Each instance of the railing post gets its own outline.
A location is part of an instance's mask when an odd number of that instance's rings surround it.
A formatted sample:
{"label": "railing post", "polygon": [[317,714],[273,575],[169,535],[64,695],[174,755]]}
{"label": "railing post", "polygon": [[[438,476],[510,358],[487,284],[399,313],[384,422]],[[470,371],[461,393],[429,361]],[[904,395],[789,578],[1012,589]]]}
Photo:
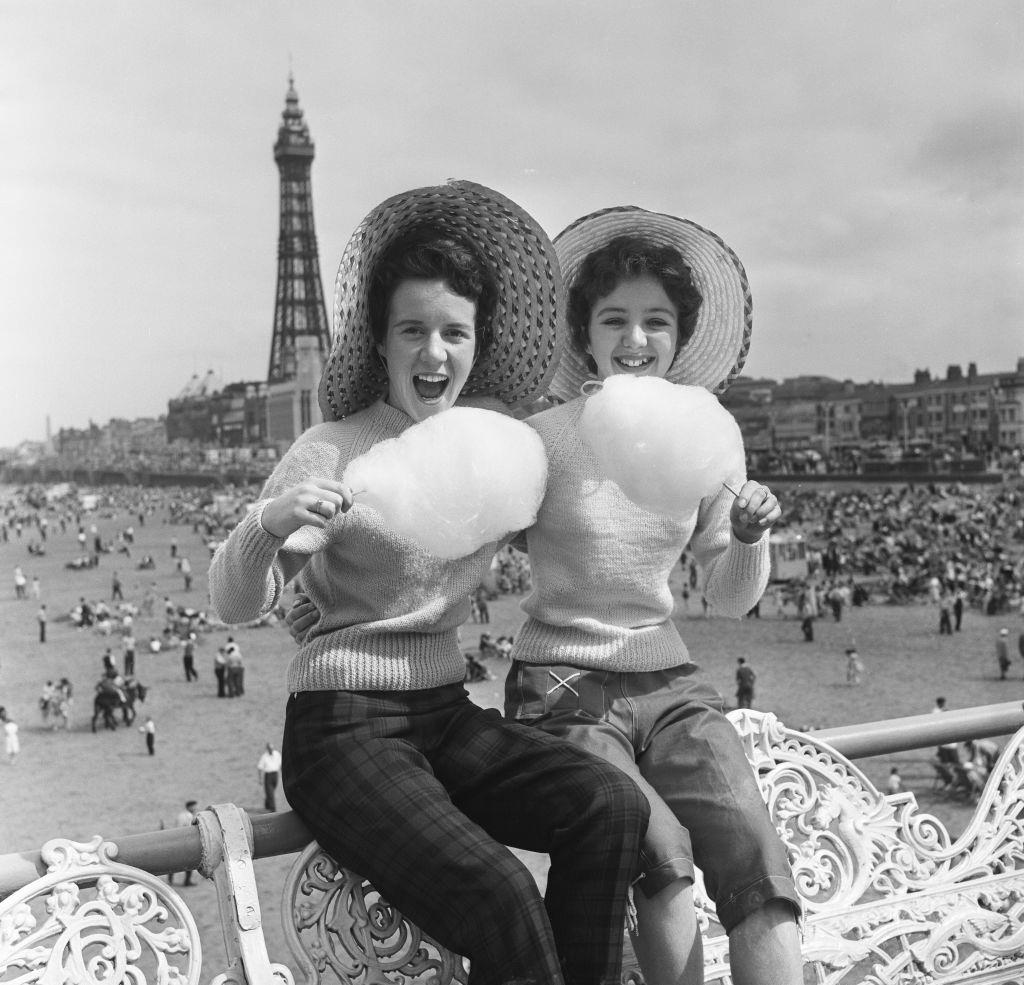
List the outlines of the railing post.
{"label": "railing post", "polygon": [[226,971],[213,979],[210,985],[294,985],[293,975],[286,966],[270,962],[263,934],[261,913],[254,871],[249,820],[245,812],[232,804],[213,805],[196,816],[202,839],[202,856],[199,868],[202,875],[213,879],[217,891],[221,922],[228,962]]}

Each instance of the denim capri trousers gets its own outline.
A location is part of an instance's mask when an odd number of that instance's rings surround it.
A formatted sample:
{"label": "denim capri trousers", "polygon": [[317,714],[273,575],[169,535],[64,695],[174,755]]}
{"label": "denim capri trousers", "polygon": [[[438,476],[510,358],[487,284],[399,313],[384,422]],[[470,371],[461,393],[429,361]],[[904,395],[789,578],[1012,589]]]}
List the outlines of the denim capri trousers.
{"label": "denim capri trousers", "polygon": [[799,918],[801,906],[786,851],[769,814],[735,728],[724,715],[722,695],[700,678],[695,663],[664,670],[638,673],[591,670],[569,665],[535,665],[514,661],[506,680],[505,717],[541,728],[611,762],[628,774],[647,795],[652,813],[643,847],[638,888],[650,898],[679,878],[694,879],[694,862],[700,868],[726,933],[770,900],[786,900]]}

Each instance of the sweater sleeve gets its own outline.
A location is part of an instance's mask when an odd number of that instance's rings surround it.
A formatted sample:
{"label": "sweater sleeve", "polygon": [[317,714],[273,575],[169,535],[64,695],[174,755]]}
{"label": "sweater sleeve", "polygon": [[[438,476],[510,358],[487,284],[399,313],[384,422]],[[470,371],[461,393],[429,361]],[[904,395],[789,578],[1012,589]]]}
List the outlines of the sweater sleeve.
{"label": "sweater sleeve", "polygon": [[331,442],[319,438],[318,431],[314,428],[300,436],[279,463],[265,484],[258,501],[216,552],[210,566],[209,583],[211,605],[224,623],[235,624],[251,621],[271,611],[278,602],[285,586],[305,565],[309,555],[280,550],[286,541],[267,532],[261,524],[262,513],[270,501],[286,490],[310,477],[335,477],[337,449]]}
{"label": "sweater sleeve", "polygon": [[723,488],[715,496],[704,498],[699,508],[697,525],[690,543],[696,560],[705,573],[704,596],[718,614],[741,619],[760,599],[767,585],[769,574],[768,532],[753,544],[743,543],[733,536],[729,517],[733,496]]}
{"label": "sweater sleeve", "polygon": [[261,523],[262,511],[270,500],[261,500],[235,528],[224,543],[219,546],[211,562],[209,574],[209,586],[211,603],[219,618],[225,623],[236,624],[251,621],[270,611],[280,596],[285,583],[280,564],[276,563],[277,552],[284,540],[266,532]]}

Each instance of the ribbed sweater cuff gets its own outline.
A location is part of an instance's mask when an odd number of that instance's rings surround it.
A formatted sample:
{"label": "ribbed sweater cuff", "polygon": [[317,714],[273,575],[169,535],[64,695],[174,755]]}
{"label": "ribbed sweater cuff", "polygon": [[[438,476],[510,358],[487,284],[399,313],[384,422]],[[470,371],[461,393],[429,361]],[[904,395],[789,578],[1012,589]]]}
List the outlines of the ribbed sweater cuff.
{"label": "ribbed sweater cuff", "polygon": [[731,587],[732,591],[728,594],[716,592],[709,600],[714,607],[716,614],[741,618],[746,615],[762,596],[767,584],[769,573],[768,546],[768,533],[754,544],[747,544],[730,535],[729,547],[719,561],[715,571],[715,583]]}
{"label": "ribbed sweater cuff", "polygon": [[[240,523],[232,533],[228,543],[220,548],[210,570],[210,584],[211,600],[220,618],[229,624],[245,623],[271,610],[283,589],[283,578],[280,566],[275,563],[277,550],[284,541],[266,531],[260,522],[266,500],[256,506]],[[264,572],[263,578],[252,576],[257,572]]]}
{"label": "ribbed sweater cuff", "polygon": [[278,551],[284,543],[284,539],[270,533],[262,526],[262,514],[272,500],[264,500],[258,502],[238,527],[240,552],[254,564],[260,567],[270,567]]}

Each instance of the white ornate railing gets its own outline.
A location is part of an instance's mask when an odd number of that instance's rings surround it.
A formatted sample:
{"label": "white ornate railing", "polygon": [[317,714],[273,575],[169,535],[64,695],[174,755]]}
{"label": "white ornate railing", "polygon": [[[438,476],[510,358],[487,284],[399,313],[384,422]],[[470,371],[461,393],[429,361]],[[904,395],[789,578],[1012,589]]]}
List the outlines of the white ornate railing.
{"label": "white ornate railing", "polygon": [[366,880],[341,867],[314,842],[303,851],[291,871],[283,892],[293,919],[284,921],[285,936],[307,982],[388,983],[399,981],[433,983],[467,982],[465,962],[423,933],[386,902]]}
{"label": "white ornate railing", "polygon": [[[954,841],[938,818],[919,812],[914,793],[882,795],[852,762],[838,753],[818,735],[789,731],[772,716],[743,712],[732,714],[777,826],[789,850],[794,875],[805,906],[802,947],[805,963],[814,966],[818,982],[830,985],[906,985],[935,982],[1020,983],[1024,978],[1024,769],[1024,728],[1018,732],[997,761],[967,829]],[[727,939],[708,930],[706,934],[706,980],[728,983]],[[702,893],[698,893],[710,928],[714,910]]]}
{"label": "white ornate railing", "polygon": [[[1005,985],[1024,982],[1024,715],[1018,702],[978,709],[804,734],[788,729],[772,715],[743,711],[731,713],[788,852],[805,906],[802,952],[819,985],[922,985],[926,983]],[[216,883],[228,963],[212,985],[291,985],[291,968],[269,961],[252,858],[300,851],[284,887],[285,932],[299,980],[373,985],[466,982],[465,963],[403,919],[366,881],[339,866],[318,849],[294,814],[249,816],[231,804],[201,811],[196,827],[124,837],[116,846],[99,838],[84,844],[56,839],[38,851],[0,857],[0,983],[198,984],[203,962],[196,925],[182,898],[158,875],[196,867]],[[954,840],[936,817],[920,813],[913,793],[883,796],[841,750],[868,755],[1002,733],[1018,728],[993,769],[968,827]],[[730,985],[727,944],[700,883],[697,894],[705,940],[705,981]]]}
{"label": "white ornate railing", "polygon": [[199,982],[201,961],[198,930],[189,910],[178,894],[152,874],[116,862],[116,846],[97,837],[87,844],[55,839],[42,847],[42,859],[47,867],[47,873],[0,903],[0,973],[2,980],[23,983],[120,982],[157,982],[172,985]]}

